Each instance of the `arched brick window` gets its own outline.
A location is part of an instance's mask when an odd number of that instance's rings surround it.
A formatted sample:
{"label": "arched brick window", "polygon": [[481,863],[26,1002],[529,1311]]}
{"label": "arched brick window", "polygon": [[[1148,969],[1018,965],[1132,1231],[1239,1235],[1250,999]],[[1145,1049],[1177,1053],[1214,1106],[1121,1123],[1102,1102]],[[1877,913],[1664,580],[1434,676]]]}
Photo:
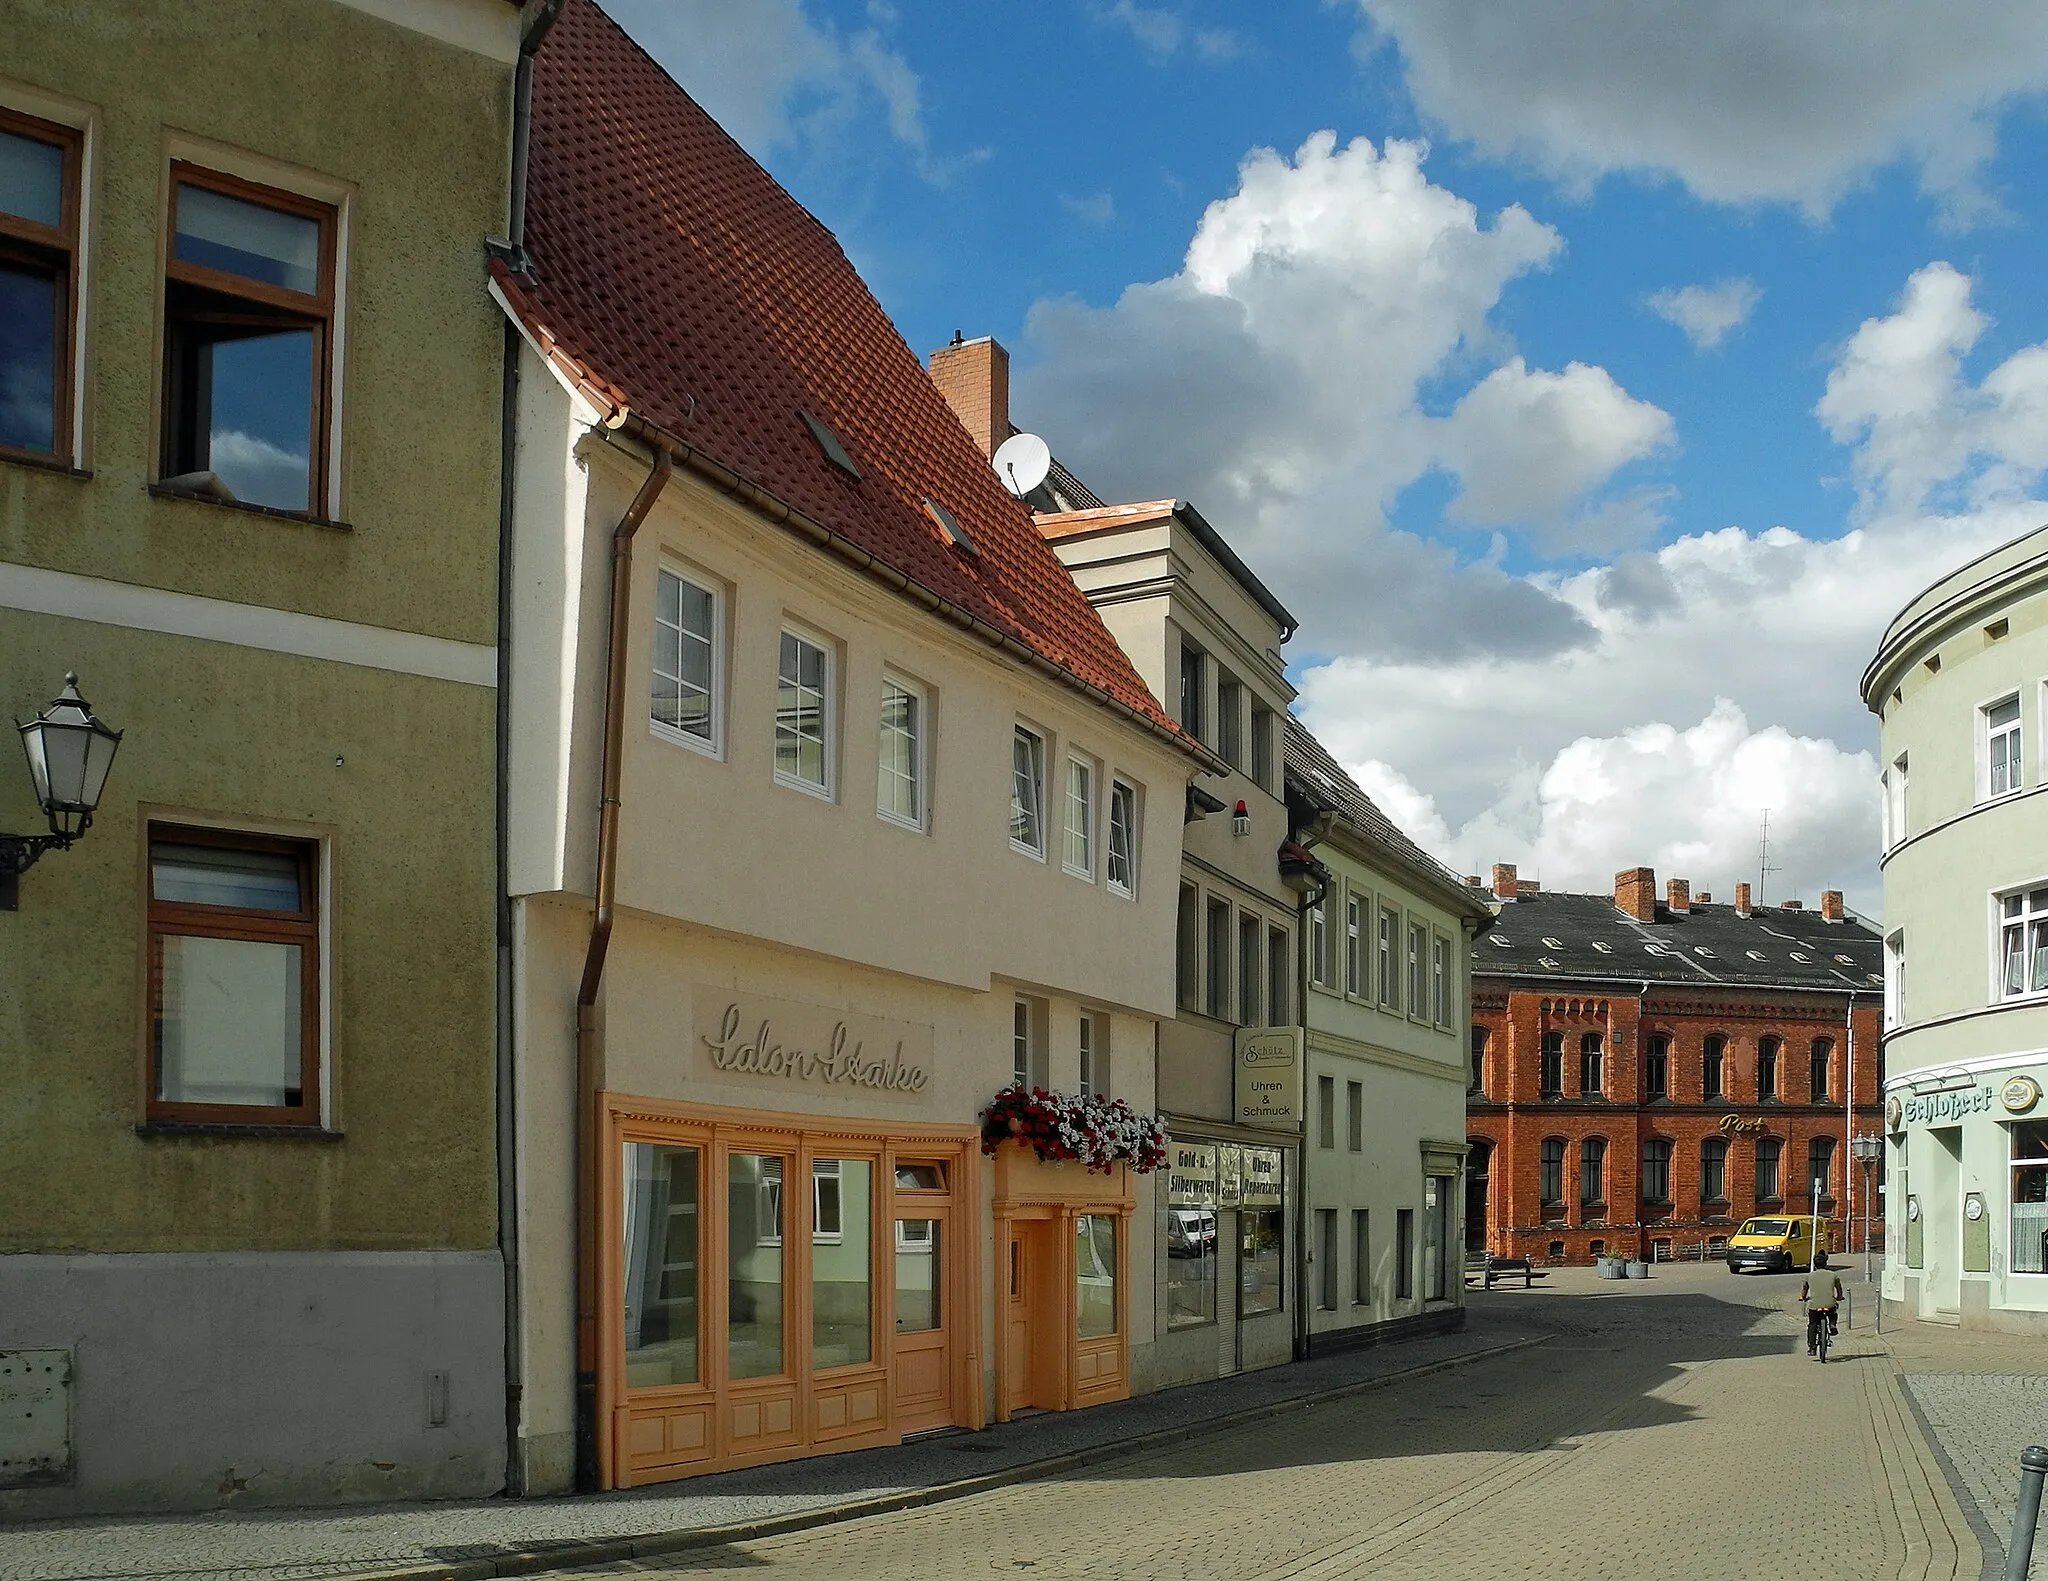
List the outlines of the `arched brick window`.
{"label": "arched brick window", "polygon": [[1604,1161],[1606,1144],[1603,1138],[1591,1137],[1583,1140],[1580,1149],[1579,1199],[1582,1206],[1605,1203]]}

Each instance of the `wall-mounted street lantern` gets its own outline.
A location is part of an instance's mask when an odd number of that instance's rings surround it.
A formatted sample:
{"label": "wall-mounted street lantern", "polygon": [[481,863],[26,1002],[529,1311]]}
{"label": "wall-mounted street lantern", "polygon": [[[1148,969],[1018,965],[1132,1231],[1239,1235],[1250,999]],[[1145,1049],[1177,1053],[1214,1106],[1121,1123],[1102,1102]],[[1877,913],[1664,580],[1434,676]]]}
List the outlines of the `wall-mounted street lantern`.
{"label": "wall-mounted street lantern", "polygon": [[49,822],[49,834],[19,835],[0,833],[0,911],[17,909],[18,879],[47,850],[66,850],[89,829],[123,732],[107,729],[78,692],[76,673],[68,673],[64,691],[33,720],[18,724],[39,805]]}

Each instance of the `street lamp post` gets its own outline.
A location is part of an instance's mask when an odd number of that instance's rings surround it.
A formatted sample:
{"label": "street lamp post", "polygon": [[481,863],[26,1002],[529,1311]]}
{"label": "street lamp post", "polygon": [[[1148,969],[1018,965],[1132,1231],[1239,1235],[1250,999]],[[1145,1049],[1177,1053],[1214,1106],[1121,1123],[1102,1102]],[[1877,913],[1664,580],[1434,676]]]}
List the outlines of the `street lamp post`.
{"label": "street lamp post", "polygon": [[104,726],[78,691],[76,673],[69,673],[62,693],[31,721],[18,724],[38,803],[48,822],[50,833],[21,835],[0,833],[0,911],[17,910],[19,877],[48,850],[66,850],[89,829],[123,733]]}
{"label": "street lamp post", "polygon": [[1861,1132],[1854,1135],[1851,1141],[1851,1150],[1857,1161],[1861,1164],[1864,1178],[1864,1226],[1865,1280],[1868,1284],[1871,1279],[1871,1241],[1870,1214],[1872,1195],[1872,1171],[1883,1146],[1882,1136],[1875,1132]]}

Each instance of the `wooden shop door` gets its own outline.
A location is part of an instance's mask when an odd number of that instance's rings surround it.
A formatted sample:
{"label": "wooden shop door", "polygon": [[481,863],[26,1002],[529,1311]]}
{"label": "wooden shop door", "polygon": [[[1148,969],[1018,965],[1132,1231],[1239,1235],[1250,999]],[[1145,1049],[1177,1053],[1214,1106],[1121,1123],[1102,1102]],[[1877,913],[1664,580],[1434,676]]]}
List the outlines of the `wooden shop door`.
{"label": "wooden shop door", "polygon": [[1064,1338],[1059,1297],[1059,1262],[1055,1220],[1018,1219],[1011,1221],[1004,1305],[1004,1406],[1006,1415],[1034,1407],[1058,1409],[1057,1380],[1060,1341]]}

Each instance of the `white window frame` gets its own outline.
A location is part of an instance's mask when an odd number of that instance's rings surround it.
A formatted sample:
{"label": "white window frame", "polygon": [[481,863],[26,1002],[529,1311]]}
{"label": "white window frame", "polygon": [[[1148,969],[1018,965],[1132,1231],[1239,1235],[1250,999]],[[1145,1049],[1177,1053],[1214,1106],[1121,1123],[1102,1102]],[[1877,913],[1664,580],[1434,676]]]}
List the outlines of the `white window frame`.
{"label": "white window frame", "polygon": [[[786,636],[819,651],[824,659],[820,703],[822,784],[815,784],[798,776],[784,773],[778,763],[773,770],[776,783],[826,801],[835,800],[837,733],[837,646],[822,634],[786,619],[780,625],[777,638],[776,686],[778,711],[781,682],[780,658],[782,641]],[[771,736],[771,754],[774,750],[774,741]],[[779,718],[774,727],[780,729]]]}
{"label": "white window frame", "polygon": [[1363,924],[1369,908],[1369,897],[1357,891],[1347,889],[1345,896],[1345,994],[1354,999],[1367,997],[1367,972]]}
{"label": "white window frame", "polygon": [[[1010,839],[1012,849],[1041,862],[1046,861],[1047,851],[1045,766],[1047,755],[1047,741],[1043,733],[1019,721],[1013,728],[1010,780],[1012,792]],[[1035,845],[1020,838],[1017,832],[1017,813],[1019,806],[1016,754],[1019,743],[1030,743],[1032,790],[1035,802],[1031,811],[1037,837]]]}
{"label": "white window frame", "polygon": [[[725,754],[725,645],[726,595],[722,584],[665,556],[657,566],[654,622],[657,633],[661,627],[659,589],[664,576],[709,595],[711,602],[710,630],[708,636],[711,664],[710,685],[708,693],[710,736],[704,739],[653,717],[650,694],[650,731],[657,738],[723,762]],[[658,655],[649,661],[649,682],[660,673]]]}
{"label": "white window frame", "polygon": [[1447,1029],[1451,1027],[1451,957],[1448,938],[1440,934],[1431,933],[1431,977],[1433,1022],[1438,1028]]}
{"label": "white window frame", "polygon": [[1427,1021],[1428,1009],[1425,998],[1428,988],[1427,950],[1429,931],[1425,923],[1408,920],[1405,931],[1406,986],[1410,1002],[1406,1011],[1412,1020]]}
{"label": "white window frame", "polygon": [[1398,1015],[1401,1011],[1401,923],[1399,910],[1382,904],[1378,909],[1377,932],[1375,943],[1379,982],[1377,1004],[1384,1010]]}
{"label": "white window frame", "polygon": [[[812,1163],[813,1207],[813,1224],[812,1239],[814,1244],[839,1244],[843,1242],[845,1205],[841,1180],[841,1159],[813,1158]],[[824,1217],[824,1185],[829,1179],[834,1189],[834,1217],[839,1221],[839,1228],[831,1230],[821,1228]]]}
{"label": "white window frame", "polygon": [[[1112,776],[1108,841],[1105,853],[1104,877],[1108,891],[1125,899],[1136,899],[1139,864],[1139,798],[1136,784],[1119,776]],[[1127,809],[1124,825],[1126,882],[1115,878],[1118,805]]]}
{"label": "white window frame", "polygon": [[[1906,938],[1904,929],[1897,929],[1884,939],[1884,1005],[1886,1028],[1891,1029],[1904,1025],[1906,956]],[[1992,971],[1995,985],[1998,968],[1998,955],[1994,946]],[[1994,941],[1997,936],[1994,905]]]}
{"label": "white window frame", "polygon": [[[1062,870],[1093,884],[1096,844],[1096,802],[1097,768],[1092,760],[1076,754],[1068,754],[1063,778]],[[1077,772],[1083,782],[1083,797],[1077,808],[1082,822],[1077,829],[1075,822],[1077,807],[1075,796]],[[1074,850],[1077,840],[1081,848],[1077,863]]]}
{"label": "white window frame", "polygon": [[[1977,801],[1981,803],[2006,798],[2023,790],[2025,782],[2024,708],[2018,692],[2008,692],[1977,705],[1975,716]],[[2000,770],[2010,761],[2011,749],[2002,746],[2008,737],[2012,737],[2020,759],[2013,781],[2001,789],[1994,789],[1993,751],[1995,743],[2000,745]],[[1991,723],[1992,712],[2010,705],[2014,706],[2014,719],[1994,732]]]}
{"label": "white window frame", "polygon": [[1326,895],[1308,909],[1310,982],[1313,987],[1328,989],[1332,987],[1331,953],[1332,933],[1328,912],[1329,901]]}
{"label": "white window frame", "polygon": [[[2006,1003],[2036,1000],[2048,995],[2048,987],[2027,986],[2033,974],[2029,968],[2043,950],[2048,950],[2048,878],[1996,892],[1991,897],[1993,936],[1991,1002]],[[2016,989],[2008,988],[2006,964],[2011,944],[2019,943],[2022,986]],[[2008,915],[2008,906],[2017,900],[2017,913]]]}
{"label": "white window frame", "polygon": [[[877,815],[883,822],[921,834],[928,829],[929,785],[929,694],[925,687],[892,670],[885,669],[882,678],[881,708],[877,717],[878,762]],[[879,749],[881,738],[892,733],[886,721],[886,706],[890,689],[901,692],[914,702],[914,724],[910,734],[913,779],[911,788],[915,806],[914,815],[908,818],[883,804],[880,786],[881,776],[889,771]]]}
{"label": "white window frame", "polygon": [[1018,1065],[1023,1065],[1022,1085],[1027,1089],[1043,1088],[1048,1085],[1044,1054],[1044,1047],[1047,1010],[1043,1003],[1027,995],[1019,994],[1014,997],[1011,1032],[1013,1080],[1018,1079]]}
{"label": "white window frame", "polygon": [[1084,1011],[1079,1017],[1077,1038],[1078,1064],[1078,1091],[1082,1097],[1104,1096],[1097,1019],[1093,1013]]}

